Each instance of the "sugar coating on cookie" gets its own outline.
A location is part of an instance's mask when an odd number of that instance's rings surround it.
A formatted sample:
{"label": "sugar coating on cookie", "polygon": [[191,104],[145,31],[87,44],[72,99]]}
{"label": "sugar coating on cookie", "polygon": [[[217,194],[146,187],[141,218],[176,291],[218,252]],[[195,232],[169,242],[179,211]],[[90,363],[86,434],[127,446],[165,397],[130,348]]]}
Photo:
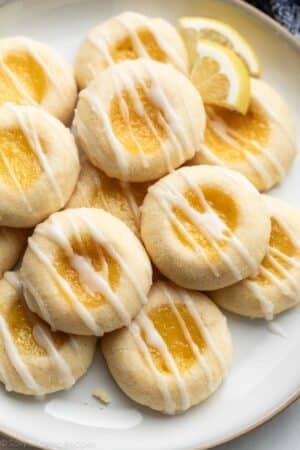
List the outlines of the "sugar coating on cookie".
{"label": "sugar coating on cookie", "polygon": [[17,262],[26,246],[27,238],[29,235],[29,230],[23,229],[17,229],[5,227],[0,227],[0,277],[2,277],[4,272],[9,270],[13,268]]}
{"label": "sugar coating on cookie", "polygon": [[84,90],[80,93],[78,106],[75,115],[75,126],[79,142],[92,163],[111,177],[130,182],[143,182],[158,179],[194,156],[202,141],[205,124],[205,114],[201,98],[196,89],[187,78],[171,66],[145,59],[126,61],[105,70]]}
{"label": "sugar coating on cookie", "polygon": [[129,397],[137,402],[164,413],[173,414],[178,411],[184,411],[209,397],[220,385],[226,375],[231,364],[232,348],[231,339],[226,320],[221,312],[204,294],[186,290],[178,287],[168,282],[158,282],[153,285],[149,294],[149,301],[128,328],[124,328],[104,336],[101,342],[104,356],[113,377],[120,387]]}
{"label": "sugar coating on cookie", "polygon": [[0,211],[0,226],[5,226],[21,228],[31,227],[38,223],[54,212],[63,207],[69,199],[77,180],[80,168],[77,148],[70,132],[62,123],[42,109],[32,106],[19,106],[8,103],[0,108],[0,194],[1,198]]}
{"label": "sugar coating on cookie", "polygon": [[296,137],[294,120],[287,104],[272,87],[262,80],[253,79],[251,83],[252,89],[252,98],[248,112],[244,115],[218,107],[207,107],[207,125],[204,142],[200,145],[199,150],[193,159],[191,164],[215,164],[231,168],[242,173],[261,191],[266,191],[283,180],[296,154]]}
{"label": "sugar coating on cookie", "polygon": [[59,332],[52,332],[47,324],[34,314],[29,311],[25,303],[19,278],[17,272],[7,272],[0,283],[0,381],[4,384],[7,391],[12,391],[23,394],[39,396],[62,390],[68,389],[86,372],[92,361],[96,342],[94,337],[89,337],[69,335]]}
{"label": "sugar coating on cookie", "polygon": [[25,104],[38,105],[65,123],[69,123],[72,117],[77,95],[77,90],[72,67],[56,52],[44,44],[24,37],[14,37],[8,38],[0,39],[0,105],[9,102],[16,104]]}
{"label": "sugar coating on cookie", "polygon": [[76,188],[67,205],[68,208],[77,208],[81,207],[100,208],[110,213],[126,223],[135,234],[139,234],[140,222],[140,212],[139,208],[142,203],[147,191],[149,183],[130,183],[124,182],[108,177],[101,171],[95,167],[85,159],[84,159]]}
{"label": "sugar coating on cookie", "polygon": [[244,316],[263,318],[271,321],[275,315],[292,307],[299,303],[300,295],[300,211],[295,209],[278,199],[268,196],[263,197],[271,216],[271,233],[268,249],[257,274],[229,287],[208,293],[217,304],[225,309]]}
{"label": "sugar coating on cookie", "polygon": [[240,174],[231,170],[214,166],[203,165],[182,168],[163,178],[150,187],[141,208],[141,233],[142,239],[153,262],[164,275],[180,286],[192,289],[211,290],[229,285],[256,273],[267,248],[270,232],[270,218],[266,207],[260,195],[250,182]]}
{"label": "sugar coating on cookie", "polygon": [[108,67],[126,60],[133,60],[141,57],[155,60],[159,62],[172,64],[179,70],[186,73],[188,69],[188,59],[186,50],[182,40],[178,32],[171,24],[160,18],[149,18],[141,14],[130,12],[125,12],[117,16],[113,17],[90,30],[79,50],[76,58],[75,71],[78,84],[81,89],[85,87],[94,79],[96,74]]}
{"label": "sugar coating on cookie", "polygon": [[53,215],[43,223],[37,226],[25,252],[21,269],[21,278],[24,286],[25,298],[30,309],[35,312],[50,324],[52,328],[76,334],[99,335],[129,324],[131,320],[139,311],[142,305],[147,302],[147,294],[152,282],[152,271],[150,261],[141,243],[131,230],[121,221],[105,211],[94,208],[80,208],[76,209],[68,209]]}

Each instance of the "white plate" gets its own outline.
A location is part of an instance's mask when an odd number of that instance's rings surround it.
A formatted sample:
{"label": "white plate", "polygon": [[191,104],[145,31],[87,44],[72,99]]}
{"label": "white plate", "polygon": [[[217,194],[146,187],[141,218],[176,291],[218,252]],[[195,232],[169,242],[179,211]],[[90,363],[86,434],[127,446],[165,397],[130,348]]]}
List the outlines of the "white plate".
{"label": "white plate", "polygon": [[[286,339],[270,333],[263,321],[253,321],[230,317],[229,322],[234,344],[234,362],[230,375],[220,390],[208,401],[182,415],[166,417],[139,407],[127,399],[117,388],[108,374],[98,351],[93,368],[70,392],[61,393],[39,401],[8,394],[0,387],[0,430],[23,441],[46,448],[57,449],[67,448],[113,450],[178,450],[209,447],[242,433],[259,423],[289,402],[299,390],[300,372],[299,346],[300,338],[300,309],[296,308],[280,316],[276,321],[288,335]],[[160,16],[174,22],[178,16],[200,14],[222,19],[237,28],[253,45],[263,64],[263,77],[274,85],[289,103],[298,117],[298,129],[300,129],[299,75],[300,71],[300,50],[295,41],[269,21],[241,4],[216,0],[84,0],[26,0],[7,2],[0,10],[0,36],[21,34],[43,41],[57,49],[71,61],[82,38],[90,27],[108,17],[128,9]],[[298,158],[283,185],[272,192],[300,208],[300,159]],[[95,387],[100,387],[112,396],[112,404],[105,409],[100,410],[98,401],[90,397]]]}

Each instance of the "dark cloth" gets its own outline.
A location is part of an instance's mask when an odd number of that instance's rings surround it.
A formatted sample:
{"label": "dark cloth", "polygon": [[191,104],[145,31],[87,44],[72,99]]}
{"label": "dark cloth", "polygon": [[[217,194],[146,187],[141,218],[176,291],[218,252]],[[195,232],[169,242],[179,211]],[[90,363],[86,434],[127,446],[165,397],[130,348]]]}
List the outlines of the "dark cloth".
{"label": "dark cloth", "polygon": [[249,0],[248,3],[250,3],[261,10],[269,15],[274,19],[284,26],[292,33],[296,36],[300,38],[300,0]]}

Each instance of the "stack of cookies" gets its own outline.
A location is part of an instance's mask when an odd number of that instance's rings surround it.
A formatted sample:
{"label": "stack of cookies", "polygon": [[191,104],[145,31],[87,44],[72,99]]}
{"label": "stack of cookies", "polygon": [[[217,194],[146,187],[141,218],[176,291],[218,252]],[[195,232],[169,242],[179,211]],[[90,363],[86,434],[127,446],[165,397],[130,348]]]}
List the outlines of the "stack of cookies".
{"label": "stack of cookies", "polygon": [[0,40],[0,190],[1,194],[0,221],[0,378],[8,391],[37,396],[69,388],[86,372],[92,361],[97,337],[101,337],[101,348],[112,376],[123,391],[136,402],[167,414],[183,411],[209,397],[221,384],[231,367],[232,343],[225,316],[219,307],[243,316],[272,320],[274,315],[296,305],[299,300],[300,272],[300,212],[272,197],[260,194],[283,180],[296,153],[294,124],[289,108],[272,87],[259,79],[260,65],[252,49],[237,32],[223,23],[200,17],[179,19],[181,34],[165,20],[127,12],[106,21],[89,32],[77,54],[75,71],[56,53],[44,45],[26,38],[8,38]]}

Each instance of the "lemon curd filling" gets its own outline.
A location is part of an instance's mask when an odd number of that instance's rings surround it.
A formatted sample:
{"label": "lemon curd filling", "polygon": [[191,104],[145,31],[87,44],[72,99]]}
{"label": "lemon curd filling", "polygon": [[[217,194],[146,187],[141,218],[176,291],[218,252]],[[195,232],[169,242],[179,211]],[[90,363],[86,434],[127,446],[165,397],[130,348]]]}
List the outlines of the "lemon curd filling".
{"label": "lemon curd filling", "polygon": [[[284,279],[285,277],[284,273],[281,271],[279,266],[289,271],[292,267],[292,264],[285,259],[285,256],[293,258],[295,257],[300,258],[300,252],[295,247],[292,241],[283,228],[276,219],[272,218],[271,221],[271,233],[269,245],[272,248],[277,250],[282,253],[282,257],[279,253],[272,253],[272,257],[270,259],[270,252],[267,253],[262,262],[262,267],[273,274],[276,278],[280,279]],[[267,285],[272,283],[271,279],[265,274],[260,272],[256,277],[250,278],[251,281],[257,282],[263,285]]]}
{"label": "lemon curd filling", "polygon": [[[33,330],[34,326],[38,321],[34,314],[28,311],[21,301],[17,300],[11,307],[8,312],[6,317],[7,325],[17,348],[25,355],[42,356],[46,356],[46,350],[40,346],[34,337]],[[58,347],[62,346],[68,338],[68,336],[60,332],[51,333],[49,329],[49,333],[55,345]]]}
{"label": "lemon curd filling", "polygon": [[[136,91],[144,110],[140,115],[134,104],[134,101],[129,92],[125,90],[121,93],[124,103],[123,105],[120,104],[120,98],[116,95],[111,102],[110,113],[110,118],[114,134],[129,153],[136,154],[140,152],[147,154],[152,153],[160,149],[160,141],[164,140],[166,136],[166,131],[161,122],[160,117],[164,116],[163,112],[156,106],[152,103],[144,88],[137,86]],[[126,105],[126,115],[124,112],[124,104]]]}
{"label": "lemon curd filling", "polygon": [[42,170],[38,159],[28,142],[23,132],[19,129],[15,128],[9,129],[0,129],[0,182],[7,184],[11,189],[18,190],[27,190],[34,184],[41,174]]}
{"label": "lemon curd filling", "polygon": [[[207,202],[213,210],[226,225],[229,229],[224,231],[224,239],[217,240],[215,239],[208,239],[206,235],[187,215],[180,207],[174,206],[173,211],[177,219],[184,228],[189,237],[188,239],[175,221],[172,223],[172,227],[177,237],[184,246],[194,249],[193,242],[198,244],[206,253],[208,258],[213,261],[217,261],[220,256],[212,242],[216,243],[220,249],[224,248],[226,245],[226,239],[229,235],[230,231],[233,232],[237,226],[238,222],[238,212],[235,204],[231,197],[216,189],[207,187],[202,189],[203,194]],[[183,195],[194,210],[199,213],[205,213],[205,208],[199,197],[193,189],[188,189]]]}
{"label": "lemon curd filling", "polygon": [[[158,44],[156,39],[154,35],[148,29],[142,28],[136,32],[137,37],[143,46],[149,57],[153,59],[161,62],[165,62],[167,58],[165,53]],[[134,43],[130,37],[126,37],[126,38],[119,42],[111,51],[111,56],[114,61],[117,62],[128,59],[136,59],[141,56],[136,53],[136,52]]]}
{"label": "lemon curd filling", "polygon": [[268,142],[270,132],[270,128],[266,116],[260,107],[253,100],[245,116],[235,112],[219,107],[207,107],[208,122],[205,134],[205,143],[216,156],[222,160],[229,163],[234,163],[242,161],[246,159],[246,152],[250,152],[255,155],[260,153],[260,147],[264,147]]}
{"label": "lemon curd filling", "polygon": [[[121,274],[121,270],[119,264],[96,242],[87,234],[81,233],[79,238],[72,237],[71,241],[71,245],[75,254],[87,258],[96,272],[101,272],[102,274],[106,273],[108,283],[113,291],[117,289]],[[87,286],[83,285],[78,272],[72,266],[69,257],[61,250],[54,264],[57,271],[67,282],[71,287],[73,292],[80,301],[88,308],[94,308],[98,307],[106,302],[105,296],[98,292],[92,292],[87,289]]]}
{"label": "lemon curd filling", "polygon": [[[130,207],[128,203],[128,200],[125,194],[125,189],[118,180],[105,176],[105,174],[101,174],[101,180],[99,184],[97,183],[94,184],[89,197],[89,206],[93,207],[102,208],[108,211],[115,209],[118,211],[126,213],[130,211]],[[142,204],[148,185],[147,183],[140,183],[136,184],[131,184],[129,188],[134,200],[139,207]]]}
{"label": "lemon curd filling", "polygon": [[24,104],[28,103],[29,99],[37,103],[41,103],[47,87],[47,79],[43,70],[39,64],[30,54],[23,52],[8,53],[3,59],[3,62],[6,67],[7,71],[0,70],[0,105],[6,102],[10,102],[18,104]]}
{"label": "lemon curd filling", "polygon": [[[165,343],[177,366],[180,371],[184,371],[190,368],[196,361],[195,355],[184,333],[183,328],[170,305],[162,305],[151,310],[148,314],[149,319],[151,320],[155,328]],[[174,304],[178,312],[185,324],[193,341],[197,346],[201,352],[205,349],[205,342],[194,319],[184,304]],[[148,344],[147,344],[150,352],[153,360],[158,370],[167,373],[171,372],[164,358],[159,349]],[[147,337],[144,332],[143,337],[146,343],[147,343]]]}

